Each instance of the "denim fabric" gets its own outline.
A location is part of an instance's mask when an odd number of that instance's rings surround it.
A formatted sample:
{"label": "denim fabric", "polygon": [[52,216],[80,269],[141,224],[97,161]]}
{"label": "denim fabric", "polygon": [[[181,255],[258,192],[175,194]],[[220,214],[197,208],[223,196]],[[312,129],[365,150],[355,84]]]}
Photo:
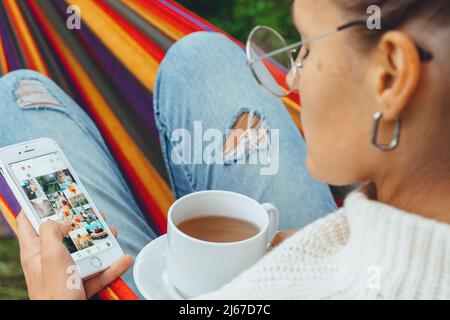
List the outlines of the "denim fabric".
{"label": "denim fabric", "polygon": [[[281,216],[280,225],[282,230],[299,228],[337,209],[328,185],[314,180],[305,169],[306,146],[302,136],[281,101],[267,92],[259,86],[247,65],[245,54],[241,48],[224,36],[216,33],[198,32],[185,37],[172,46],[162,63],[158,74],[154,97],[155,116],[165,159],[175,196],[179,197],[192,192],[210,189],[227,190],[244,194],[262,202],[270,202],[279,208]],[[232,127],[238,116],[247,111],[255,111],[266,123],[269,129],[279,129],[279,171],[274,175],[261,175],[261,165],[247,164],[178,164],[173,161],[173,149],[177,142],[172,139],[172,132],[177,129],[187,129],[194,137],[194,121],[201,121],[204,132],[211,128],[224,131]]]}

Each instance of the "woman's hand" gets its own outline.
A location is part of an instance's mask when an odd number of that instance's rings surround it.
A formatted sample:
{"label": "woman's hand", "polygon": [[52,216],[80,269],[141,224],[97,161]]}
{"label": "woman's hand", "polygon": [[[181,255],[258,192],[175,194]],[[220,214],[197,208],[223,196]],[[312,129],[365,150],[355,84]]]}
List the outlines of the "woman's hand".
{"label": "woman's hand", "polygon": [[269,246],[269,249],[272,249],[279,245],[285,240],[293,235],[300,230],[294,230],[292,231],[280,231],[276,233]]}
{"label": "woman's hand", "polygon": [[[92,278],[82,281],[77,268],[68,250],[62,242],[63,238],[67,235],[70,229],[70,224],[66,223],[60,223],[51,221],[43,223],[40,227],[40,236],[37,235],[30,222],[22,211],[17,217],[18,231],[18,235],[20,247],[20,258],[28,289],[30,299],[43,299],[84,300],[89,298],[97,293],[128,270],[132,263],[132,257],[125,255],[108,269]],[[112,232],[116,236],[117,232],[111,227]]]}

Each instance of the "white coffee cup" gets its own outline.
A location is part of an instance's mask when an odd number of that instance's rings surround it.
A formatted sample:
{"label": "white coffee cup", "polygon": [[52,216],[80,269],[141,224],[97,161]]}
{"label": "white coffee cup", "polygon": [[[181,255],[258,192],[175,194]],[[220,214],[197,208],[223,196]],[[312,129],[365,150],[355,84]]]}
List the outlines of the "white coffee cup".
{"label": "white coffee cup", "polygon": [[[186,298],[191,298],[199,295],[217,290],[255,263],[264,255],[270,242],[278,229],[279,223],[279,213],[276,207],[270,203],[260,204],[247,196],[232,192],[224,191],[209,190],[189,194],[177,200],[170,208],[168,218],[168,229],[167,233],[168,239],[167,272],[169,280],[182,296]],[[237,242],[223,243],[203,241],[192,237],[180,231],[176,226],[183,221],[202,216],[222,216],[239,219],[250,222],[259,228],[258,234],[250,238]]]}

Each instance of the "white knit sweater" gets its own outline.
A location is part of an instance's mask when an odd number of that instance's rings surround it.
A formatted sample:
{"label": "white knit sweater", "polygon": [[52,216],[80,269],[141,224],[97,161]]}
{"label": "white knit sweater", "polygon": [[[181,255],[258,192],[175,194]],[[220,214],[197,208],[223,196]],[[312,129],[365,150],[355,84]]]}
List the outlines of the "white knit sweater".
{"label": "white knit sweater", "polygon": [[421,217],[369,199],[360,189],[350,194],[345,201],[344,208],[321,219],[301,230],[263,258],[256,264],[218,291],[198,297],[200,299],[450,299],[450,225]]}

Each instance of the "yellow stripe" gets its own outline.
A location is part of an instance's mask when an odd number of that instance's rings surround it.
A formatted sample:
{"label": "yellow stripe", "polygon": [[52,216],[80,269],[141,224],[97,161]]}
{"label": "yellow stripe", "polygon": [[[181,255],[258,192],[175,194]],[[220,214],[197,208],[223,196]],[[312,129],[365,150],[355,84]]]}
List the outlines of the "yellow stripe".
{"label": "yellow stripe", "polygon": [[92,0],[66,0],[67,4],[80,6],[81,12],[81,18],[102,42],[129,71],[135,75],[144,86],[151,91],[153,91],[154,84],[157,70],[159,65],[157,61],[148,53],[125,31]]}
{"label": "yellow stripe", "polygon": [[180,31],[173,26],[169,24],[159,17],[153,14],[139,4],[134,2],[133,0],[121,0],[122,2],[137,14],[141,16],[145,20],[158,29],[170,38],[175,41],[181,39],[185,34]]}
{"label": "yellow stripe", "polygon": [[9,209],[7,205],[0,199],[0,211],[3,215],[9,225],[15,234],[17,234],[17,225],[16,220],[14,215]]}
{"label": "yellow stripe", "polygon": [[19,8],[16,0],[6,0],[5,3],[9,8],[13,18],[16,23],[18,29],[17,31],[21,36],[24,42],[23,44],[27,49],[30,55],[29,57],[27,54],[27,58],[32,60],[30,62],[34,65],[37,71],[47,76],[48,76],[48,71],[41,57],[38,49],[28,28],[24,18]]}
{"label": "yellow stripe", "polygon": [[115,293],[110,287],[106,287],[104,290],[106,291],[113,301],[114,300],[120,300],[118,296]]}
{"label": "yellow stripe", "polygon": [[282,100],[288,111],[293,119],[293,120],[301,132],[303,132],[303,128],[301,124],[300,118],[301,112],[301,106],[289,98],[285,96]]}
{"label": "yellow stripe", "polygon": [[119,149],[123,151],[124,156],[134,172],[138,174],[146,187],[147,193],[151,194],[164,214],[167,214],[169,207],[173,201],[171,190],[159,174],[149,162],[145,156],[126,131],[94,84],[68,48],[66,46],[58,34],[54,31],[54,36],[59,45],[60,49],[64,56],[64,59],[73,70],[77,79],[83,86],[84,91],[89,95],[89,98],[95,108],[94,112],[102,118],[104,126],[109,136],[113,137]]}

